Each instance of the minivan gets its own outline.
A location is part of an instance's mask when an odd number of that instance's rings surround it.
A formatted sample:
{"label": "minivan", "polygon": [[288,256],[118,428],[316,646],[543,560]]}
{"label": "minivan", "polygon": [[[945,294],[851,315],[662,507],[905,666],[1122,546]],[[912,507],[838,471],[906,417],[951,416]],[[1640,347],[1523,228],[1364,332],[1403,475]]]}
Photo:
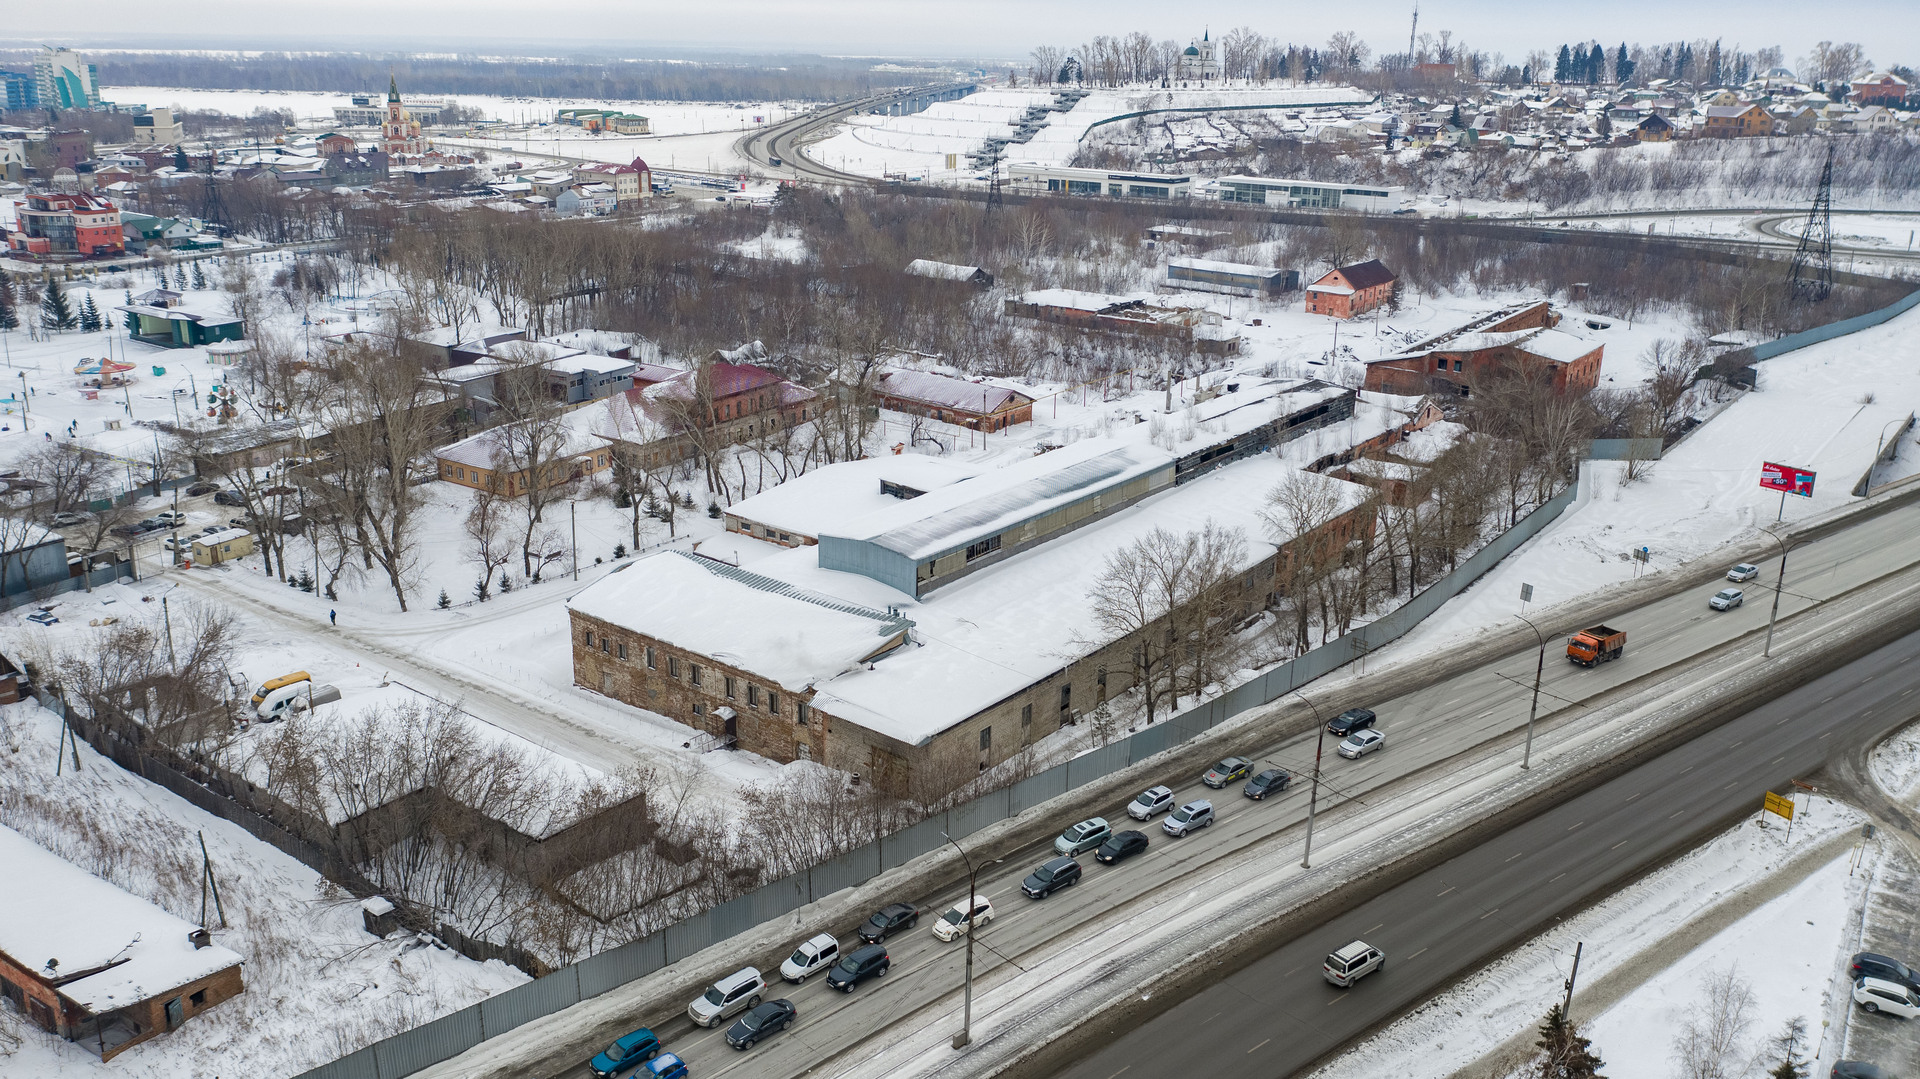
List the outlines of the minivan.
{"label": "minivan", "polygon": [[781,964],[780,973],[785,980],[795,983],[802,983],[813,974],[830,967],[838,960],[840,952],[837,939],[831,934],[822,933],[800,944],[788,959]]}
{"label": "minivan", "polygon": [[1323,964],[1323,975],[1329,982],[1341,987],[1348,987],[1365,975],[1384,968],[1384,953],[1361,940],[1356,940],[1327,956]]}
{"label": "minivan", "polygon": [[718,981],[687,1007],[688,1015],[698,1025],[710,1028],[719,1026],[724,1019],[760,1003],[760,995],[766,986],[760,973],[755,967],[747,967]]}

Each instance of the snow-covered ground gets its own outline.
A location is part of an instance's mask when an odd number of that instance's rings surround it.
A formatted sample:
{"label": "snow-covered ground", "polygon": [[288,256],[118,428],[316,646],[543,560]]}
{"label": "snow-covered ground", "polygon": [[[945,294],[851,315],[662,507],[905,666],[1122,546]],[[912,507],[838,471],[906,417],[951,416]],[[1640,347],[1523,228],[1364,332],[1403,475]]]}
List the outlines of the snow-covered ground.
{"label": "snow-covered ground", "polygon": [[164,1079],[192,1075],[290,1076],[379,1037],[423,1023],[529,980],[523,972],[498,962],[476,963],[402,932],[381,941],[364,932],[359,902],[291,857],[114,764],[83,743],[55,775],[60,720],[34,703],[0,706],[0,740],[7,755],[0,773],[0,821],[71,862],[187,920],[200,922],[200,836],[206,841],[229,925],[222,929],[211,906],[207,915],[214,942],[241,954],[245,991],[163,1036],[138,1045],[103,1065],[94,1053],[23,1022],[15,1024],[24,1041],[10,1053],[0,1039],[0,1075],[27,1077],[117,1076]]}
{"label": "snow-covered ground", "polygon": [[1712,908],[1766,886],[1792,859],[1858,827],[1864,817],[1845,804],[1805,797],[1789,843],[1785,823],[1773,818],[1762,828],[1751,817],[1670,865],[1542,934],[1406,1015],[1317,1071],[1312,1079],[1352,1079],[1390,1075],[1400,1079],[1446,1079],[1538,1025],[1570,971],[1575,942],[1584,942],[1577,985],[1593,987],[1630,964],[1647,979],[1597,1016],[1583,1015],[1577,988],[1574,1009],[1612,1075],[1659,1079],[1678,1073],[1669,1060],[1673,1038],[1707,975],[1732,966],[1760,998],[1750,1039],[1755,1049],[1790,1017],[1803,1015],[1817,1040],[1835,967],[1852,943],[1853,914],[1863,900],[1867,874],[1852,875],[1852,854],[1837,853],[1784,892],[1707,939],[1669,958],[1648,953]]}
{"label": "snow-covered ground", "polygon": [[1875,782],[1895,800],[1911,806],[1920,791],[1920,722],[1906,726],[1876,747],[1870,758],[1870,765]]}

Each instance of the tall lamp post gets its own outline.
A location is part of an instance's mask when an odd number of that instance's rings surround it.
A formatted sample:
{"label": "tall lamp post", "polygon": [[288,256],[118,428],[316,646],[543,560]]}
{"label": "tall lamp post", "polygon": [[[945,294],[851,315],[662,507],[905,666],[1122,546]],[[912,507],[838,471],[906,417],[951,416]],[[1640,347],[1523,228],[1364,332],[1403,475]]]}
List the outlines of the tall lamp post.
{"label": "tall lamp post", "polygon": [[[942,836],[959,852],[968,870],[969,888],[967,903],[968,920],[965,965],[963,1029],[952,1038],[952,1048],[960,1049],[970,1044],[971,1011],[973,968],[973,940],[976,927],[972,923],[973,906],[977,892],[977,870],[965,851],[951,836],[942,831]],[[1003,858],[982,863],[982,867],[998,864]]]}
{"label": "tall lamp post", "polygon": [[1521,765],[1522,770],[1530,769],[1530,752],[1544,667],[1545,637],[1534,623],[1523,615],[1516,615],[1535,632],[1539,642],[1539,653],[1526,732],[1525,748]]}
{"label": "tall lamp post", "polygon": [[1771,529],[1760,529],[1774,539],[1781,549],[1781,565],[1778,570],[1768,625],[1767,635],[1763,649],[1763,658],[1770,657],[1771,642],[1773,637],[1787,562],[1788,552],[1796,545],[1788,543]]}
{"label": "tall lamp post", "polygon": [[1326,726],[1316,704],[1297,689],[1290,689],[1289,692],[1307,704],[1315,716],[1318,732],[1305,845],[1301,867],[1310,869],[1310,857],[1315,815],[1317,807],[1317,791],[1321,770],[1321,764]]}

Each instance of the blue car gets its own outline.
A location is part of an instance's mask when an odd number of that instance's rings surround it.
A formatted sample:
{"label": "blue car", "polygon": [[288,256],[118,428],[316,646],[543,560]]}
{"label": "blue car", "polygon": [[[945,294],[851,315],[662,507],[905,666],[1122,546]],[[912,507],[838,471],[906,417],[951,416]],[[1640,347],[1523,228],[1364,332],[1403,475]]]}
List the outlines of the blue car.
{"label": "blue car", "polygon": [[641,1028],[618,1039],[590,1061],[590,1069],[600,1079],[611,1079],[656,1059],[662,1048],[658,1039],[649,1028]]}
{"label": "blue car", "polygon": [[689,1072],[687,1065],[673,1053],[662,1053],[648,1063],[647,1068],[652,1079],[687,1079]]}

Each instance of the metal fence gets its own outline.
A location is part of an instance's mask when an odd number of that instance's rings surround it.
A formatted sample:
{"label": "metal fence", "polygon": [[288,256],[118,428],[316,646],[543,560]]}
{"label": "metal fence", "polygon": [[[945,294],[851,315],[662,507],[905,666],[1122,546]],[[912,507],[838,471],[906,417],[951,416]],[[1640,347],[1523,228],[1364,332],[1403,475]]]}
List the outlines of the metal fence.
{"label": "metal fence", "polygon": [[1302,685],[1368,654],[1403,635],[1553,521],[1577,498],[1577,483],[1543,505],[1396,610],[1378,620],[1262,673],[1251,681],[1121,740],[941,813],[840,856],[675,923],[654,934],[556,970],[552,974],[302,1074],[298,1079],[395,1079],[458,1054],[487,1039],[647,975],[760,924],[863,882],[945,844],[944,834],[959,839],[1176,746],[1245,711],[1271,703]]}
{"label": "metal fence", "polygon": [[1858,316],[1819,326],[1754,346],[1747,350],[1755,361],[1766,360],[1812,344],[1829,340],[1882,324],[1920,304],[1920,290],[1916,290],[1887,306]]}
{"label": "metal fence", "polygon": [[135,580],[133,561],[119,561],[109,566],[98,566],[84,571],[84,575],[78,575],[0,598],[0,611],[44,603],[59,595],[107,585],[119,580]]}

